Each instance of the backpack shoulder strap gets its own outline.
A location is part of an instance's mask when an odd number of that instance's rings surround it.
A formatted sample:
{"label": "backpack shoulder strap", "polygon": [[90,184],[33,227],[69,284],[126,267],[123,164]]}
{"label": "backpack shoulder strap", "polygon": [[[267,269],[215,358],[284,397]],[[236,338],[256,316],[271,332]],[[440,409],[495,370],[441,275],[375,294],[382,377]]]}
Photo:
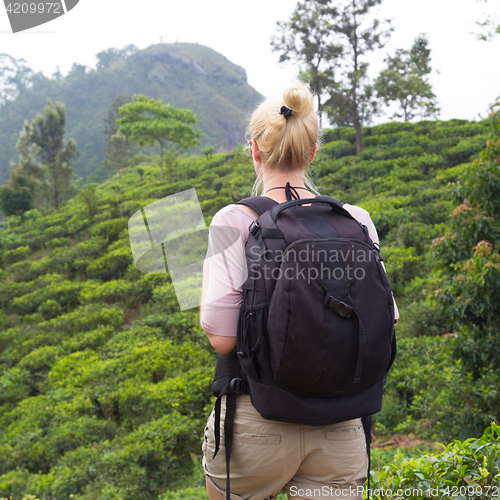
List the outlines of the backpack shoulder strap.
{"label": "backpack shoulder strap", "polygon": [[260,216],[265,212],[271,210],[275,206],[279,204],[270,198],[263,196],[255,196],[253,197],[249,197],[241,200],[235,203],[247,206],[256,212]]}

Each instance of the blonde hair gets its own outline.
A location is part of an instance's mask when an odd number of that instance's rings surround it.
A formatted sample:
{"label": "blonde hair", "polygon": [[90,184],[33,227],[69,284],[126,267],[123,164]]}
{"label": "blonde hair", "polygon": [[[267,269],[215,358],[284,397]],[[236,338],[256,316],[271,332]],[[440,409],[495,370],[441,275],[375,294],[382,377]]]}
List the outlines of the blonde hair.
{"label": "blonde hair", "polygon": [[[257,142],[258,146],[266,161],[266,168],[283,170],[290,172],[307,169],[311,154],[315,146],[319,141],[319,120],[314,108],[313,97],[308,83],[298,81],[285,90],[281,101],[270,99],[264,101],[256,108],[251,117],[248,129],[248,135]],[[283,105],[291,111],[291,115],[287,118],[280,111]],[[312,181],[305,175],[306,184],[316,192]],[[253,191],[258,191],[259,178]]]}

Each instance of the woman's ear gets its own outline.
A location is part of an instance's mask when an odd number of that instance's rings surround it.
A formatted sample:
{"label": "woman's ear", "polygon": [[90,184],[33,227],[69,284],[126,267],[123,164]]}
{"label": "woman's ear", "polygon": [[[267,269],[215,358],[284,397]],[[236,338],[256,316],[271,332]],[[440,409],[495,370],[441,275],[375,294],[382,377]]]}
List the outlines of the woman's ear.
{"label": "woman's ear", "polygon": [[255,162],[260,163],[261,161],[261,154],[262,154],[259,148],[258,144],[254,139],[252,143],[253,158]]}
{"label": "woman's ear", "polygon": [[316,143],[310,157],[310,163],[312,162],[314,158],[318,148],[318,144]]}

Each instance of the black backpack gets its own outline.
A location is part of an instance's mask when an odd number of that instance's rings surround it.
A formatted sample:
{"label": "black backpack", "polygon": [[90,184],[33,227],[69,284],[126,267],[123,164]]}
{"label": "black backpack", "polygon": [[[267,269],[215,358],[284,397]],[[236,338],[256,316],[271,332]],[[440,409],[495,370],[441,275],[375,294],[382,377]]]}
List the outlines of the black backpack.
{"label": "black backpack", "polygon": [[395,358],[394,304],[390,285],[381,263],[382,259],[379,246],[373,243],[366,228],[347,211],[339,200],[326,196],[288,201],[280,204],[269,198],[257,196],[237,202],[253,209],[260,217],[249,226],[249,236],[245,249],[248,271],[238,323],[236,348],[228,355],[219,354],[212,390],[217,399],[215,407],[215,458],[220,446],[220,419],[221,397],[227,394],[224,430],[227,474],[226,495],[229,500],[229,465],[237,393],[248,392],[253,405],[263,418],[309,425],[325,425],[362,417],[369,455],[371,415],[381,410],[384,378]]}

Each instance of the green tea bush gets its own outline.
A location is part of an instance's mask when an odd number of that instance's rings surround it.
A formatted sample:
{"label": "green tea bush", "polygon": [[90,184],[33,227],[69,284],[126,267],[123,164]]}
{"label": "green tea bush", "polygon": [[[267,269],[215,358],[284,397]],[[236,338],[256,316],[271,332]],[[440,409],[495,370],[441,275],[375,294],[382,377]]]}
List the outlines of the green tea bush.
{"label": "green tea bush", "polygon": [[492,422],[479,439],[472,438],[462,441],[456,440],[447,445],[442,453],[424,455],[420,457],[408,459],[398,450],[391,463],[378,470],[372,470],[370,476],[371,498],[382,500],[398,500],[402,498],[406,500],[462,500],[479,498],[485,500],[499,497],[500,469],[500,427]]}
{"label": "green tea bush", "polygon": [[[35,312],[40,305],[50,299],[56,301],[60,307],[67,308],[75,308],[79,303],[79,299],[80,291],[83,285],[82,283],[67,281],[62,282],[56,282],[27,294],[20,297],[13,298],[8,309],[17,314],[29,314]],[[48,312],[52,306],[47,303],[44,307]]]}
{"label": "green tea bush", "polygon": [[105,344],[115,333],[115,329],[111,326],[100,325],[95,329],[88,331],[79,332],[64,340],[60,345],[61,352],[67,354],[81,350],[90,349],[96,350]]}
{"label": "green tea bush", "polygon": [[124,218],[119,218],[117,219],[106,220],[92,226],[90,230],[91,234],[96,237],[105,239],[109,242],[115,241],[122,230],[128,228],[128,219]]}
{"label": "green tea bush", "polygon": [[408,137],[414,137],[413,134],[406,131],[399,131],[401,132],[389,133],[375,133],[371,136],[366,138],[364,141],[365,146],[390,145],[398,143]]}
{"label": "green tea bush", "polygon": [[324,134],[323,139],[325,144],[333,141],[337,141],[344,140],[354,144],[356,143],[356,132],[354,127],[337,127],[333,129],[327,129],[323,131]]}
{"label": "green tea bush", "polygon": [[451,165],[456,165],[472,161],[477,154],[484,148],[487,140],[487,136],[481,136],[470,139],[465,139],[459,142],[456,146],[443,150],[441,154],[449,163]]}
{"label": "green tea bush", "polygon": [[72,335],[75,331],[80,331],[93,329],[103,325],[118,327],[122,326],[124,310],[120,306],[116,305],[104,307],[100,304],[88,304],[79,306],[70,312],[37,326],[37,328],[44,329],[52,329],[58,331],[63,331]]}
{"label": "green tea bush", "polygon": [[383,160],[396,159],[401,157],[410,156],[418,156],[423,154],[423,148],[420,146],[396,147],[396,146],[390,148],[381,146],[374,146],[364,150],[358,155],[361,159],[366,160]]}
{"label": "green tea bush", "polygon": [[8,366],[13,366],[33,350],[43,346],[57,345],[76,333],[94,329],[104,325],[116,329],[123,325],[124,310],[115,304],[105,307],[95,304],[90,304],[83,306],[79,306],[75,310],[46,321],[41,320],[37,323],[26,325],[19,325],[0,332],[3,350],[0,354],[0,362]]}
{"label": "green tea bush", "polygon": [[76,271],[85,271],[91,262],[102,255],[105,251],[105,249],[107,244],[105,239],[92,237],[75,245],[72,250],[74,255],[73,266]]}
{"label": "green tea bush", "polygon": [[84,231],[92,226],[92,220],[88,218],[83,217],[81,213],[77,213],[66,222],[66,228],[69,234],[73,236]]}
{"label": "green tea bush", "polygon": [[352,155],[356,153],[356,146],[345,140],[341,140],[339,141],[333,141],[323,146],[321,151],[328,155],[331,158],[340,158],[340,157]]}
{"label": "green tea bush", "polygon": [[56,272],[68,275],[74,271],[73,266],[73,262],[77,253],[76,252],[74,247],[67,248],[65,247],[58,247],[51,251],[49,255],[42,259],[34,261],[32,264],[32,271],[39,275]]}
{"label": "green tea bush", "polygon": [[461,124],[453,123],[453,120],[446,122],[435,122],[435,125],[428,133],[429,138],[433,140],[436,139],[442,139],[448,137],[466,137],[479,135],[483,133],[487,130],[487,126],[484,121],[480,122],[464,122]]}
{"label": "green tea bush", "polygon": [[140,291],[141,291],[139,283],[133,283],[122,280],[113,280],[105,283],[87,281],[79,294],[79,300],[81,304],[96,303],[107,303],[122,302],[132,305],[137,304]]}
{"label": "green tea bush", "polygon": [[207,496],[206,487],[202,486],[195,487],[185,488],[173,491],[168,491],[164,494],[159,497],[158,500],[206,500]]}
{"label": "green tea bush", "polygon": [[420,169],[423,174],[427,175],[431,171],[444,168],[446,165],[446,160],[442,156],[434,154],[425,153],[418,157],[412,158],[410,165],[414,165]]}
{"label": "green tea bush", "polygon": [[372,128],[372,135],[394,134],[399,132],[408,131],[412,131],[415,125],[411,123],[407,122],[399,122],[393,121],[395,122],[390,122],[376,126]]}
{"label": "green tea bush", "polygon": [[396,297],[404,294],[405,285],[417,275],[421,266],[421,259],[417,254],[415,248],[390,247],[386,246],[383,253],[385,265],[393,293]]}
{"label": "green tea bush", "polygon": [[419,222],[412,222],[410,219],[402,223],[398,226],[394,226],[389,232],[386,237],[386,245],[402,246],[407,248],[412,247],[414,248],[417,255],[427,254],[430,244],[429,239],[436,237],[440,234],[439,229],[432,225]]}
{"label": "green tea bush", "polygon": [[55,238],[45,242],[45,247],[50,249],[59,247],[64,246],[68,246],[73,242],[72,238],[67,237],[63,237],[61,238]]}
{"label": "green tea bush", "polygon": [[453,137],[445,136],[444,138],[438,139],[429,139],[427,145],[427,152],[433,154],[438,154],[442,155],[443,151],[447,149],[451,148],[457,145],[461,141],[461,137]]}
{"label": "green tea bush", "polygon": [[31,292],[35,290],[36,286],[34,281],[29,282],[11,283],[6,283],[0,280],[0,308],[5,309],[10,302],[14,297],[21,296]]}
{"label": "green tea bush", "polygon": [[[407,432],[415,432],[416,423],[423,415],[445,383],[445,378],[451,374],[451,343],[449,338],[441,337],[424,337],[416,338],[399,338],[397,355],[393,366],[387,376],[384,393],[384,402],[381,412],[375,415],[377,431],[381,430],[391,432],[398,430],[400,425],[406,421],[415,424],[412,429],[409,424],[405,428]],[[425,399],[418,408],[414,406],[414,401],[421,393]],[[396,326],[396,336],[400,327]],[[389,403],[386,407],[385,403],[386,398]]]}
{"label": "green tea bush", "polygon": [[59,316],[63,311],[62,306],[56,300],[48,299],[46,301],[41,303],[38,308],[38,312],[42,314],[43,318],[47,320]]}
{"label": "green tea bush", "polygon": [[18,367],[7,368],[6,366],[2,366],[2,374],[0,377],[0,385],[2,389],[0,392],[0,404],[2,407],[2,413],[5,413],[14,407],[21,401],[33,395],[32,392],[32,388],[29,383],[29,375],[26,370]]}
{"label": "green tea bush", "polygon": [[35,280],[40,274],[36,269],[35,262],[24,260],[11,265],[8,269],[8,271],[13,280],[17,282],[25,282]]}
{"label": "green tea bush", "polygon": [[107,253],[101,257],[97,258],[89,263],[86,269],[87,276],[94,279],[103,280],[107,280],[120,278],[129,266],[133,264],[133,258],[130,246],[129,244],[128,247],[121,247]]}
{"label": "green tea bush", "polygon": [[[412,286],[405,289],[405,296],[403,301],[398,301],[398,305],[402,307],[404,312],[398,325],[398,337],[408,337],[435,336],[449,333],[449,317],[441,312],[436,307],[431,301],[427,300],[424,294],[413,294]],[[420,292],[425,285],[418,284],[415,286]],[[423,277],[412,280],[418,283],[424,281]]]}
{"label": "green tea bush", "polygon": [[3,265],[10,265],[25,259],[29,257],[32,252],[29,246],[21,246],[14,249],[5,251],[2,255],[2,261]]}

